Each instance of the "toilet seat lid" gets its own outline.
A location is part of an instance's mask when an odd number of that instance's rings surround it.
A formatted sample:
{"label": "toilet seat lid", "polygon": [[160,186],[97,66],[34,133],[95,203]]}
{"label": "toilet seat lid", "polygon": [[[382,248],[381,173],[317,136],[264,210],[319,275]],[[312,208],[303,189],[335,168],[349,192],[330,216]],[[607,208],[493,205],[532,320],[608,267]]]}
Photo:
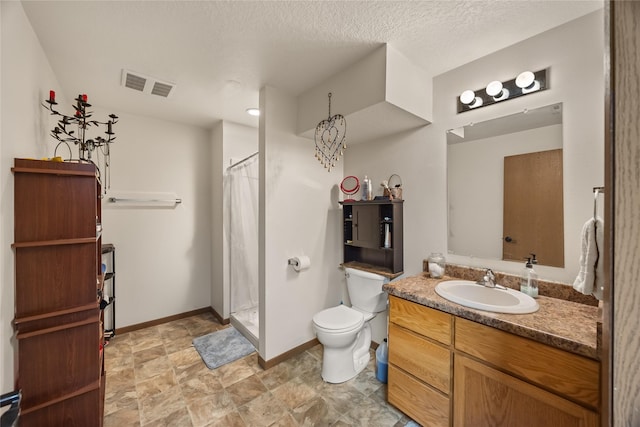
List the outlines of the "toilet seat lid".
{"label": "toilet seat lid", "polygon": [[318,326],[324,329],[337,331],[356,328],[357,327],[364,323],[364,315],[360,312],[341,304],[341,305],[323,310],[313,316],[313,322]]}

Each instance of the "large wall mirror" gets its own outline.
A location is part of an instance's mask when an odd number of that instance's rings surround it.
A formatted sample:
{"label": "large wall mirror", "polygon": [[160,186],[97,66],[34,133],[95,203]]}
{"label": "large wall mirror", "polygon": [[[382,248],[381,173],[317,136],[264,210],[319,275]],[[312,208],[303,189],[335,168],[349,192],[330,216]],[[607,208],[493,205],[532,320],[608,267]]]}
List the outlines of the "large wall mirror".
{"label": "large wall mirror", "polygon": [[539,264],[564,268],[563,179],[562,103],[558,103],[478,123],[447,131],[448,193],[448,250],[451,254],[520,262],[535,252]]}

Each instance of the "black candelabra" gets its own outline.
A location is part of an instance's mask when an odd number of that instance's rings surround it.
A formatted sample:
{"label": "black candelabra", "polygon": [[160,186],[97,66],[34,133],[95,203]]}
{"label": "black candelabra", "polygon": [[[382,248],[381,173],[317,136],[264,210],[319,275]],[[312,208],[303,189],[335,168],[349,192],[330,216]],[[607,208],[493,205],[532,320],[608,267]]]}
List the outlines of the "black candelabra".
{"label": "black candelabra", "polygon": [[[110,160],[110,145],[116,139],[113,129],[113,125],[117,123],[118,117],[114,114],[109,114],[109,120],[105,122],[101,122],[96,120],[91,120],[92,112],[87,110],[92,105],[87,102],[87,94],[79,94],[75,100],[76,104],[71,106],[75,111],[74,115],[70,116],[58,112],[54,107],[58,104],[55,99],[55,91],[51,90],[48,98],[42,105],[52,113],[50,114],[61,117],[51,132],[51,136],[59,141],[54,151],[54,157],[57,157],[57,151],[61,144],[66,145],[69,150],[70,155],[68,160],[72,160],[71,148],[68,143],[72,143],[78,146],[79,160],[95,163],[92,158],[94,150],[99,149],[103,156],[105,165],[105,171],[108,179],[108,172]],[[87,131],[91,126],[96,127],[105,126],[106,129],[104,133],[107,137],[99,136],[92,138],[88,138]]]}

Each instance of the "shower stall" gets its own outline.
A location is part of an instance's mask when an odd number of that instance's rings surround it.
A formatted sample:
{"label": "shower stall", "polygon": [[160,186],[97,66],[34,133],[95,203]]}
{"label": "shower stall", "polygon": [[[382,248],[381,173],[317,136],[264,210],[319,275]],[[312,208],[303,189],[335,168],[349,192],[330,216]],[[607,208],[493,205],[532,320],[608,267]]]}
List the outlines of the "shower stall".
{"label": "shower stall", "polygon": [[258,152],[232,165],[227,169],[228,207],[228,233],[227,244],[229,268],[229,308],[231,324],[249,340],[257,349],[259,338],[259,301],[258,278],[258,215],[259,173]]}

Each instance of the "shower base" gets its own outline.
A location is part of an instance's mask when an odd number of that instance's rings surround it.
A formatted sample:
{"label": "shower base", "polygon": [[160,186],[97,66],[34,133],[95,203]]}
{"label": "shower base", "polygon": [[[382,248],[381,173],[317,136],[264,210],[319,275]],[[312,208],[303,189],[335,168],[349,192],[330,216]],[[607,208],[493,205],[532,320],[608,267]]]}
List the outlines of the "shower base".
{"label": "shower base", "polygon": [[238,312],[232,313],[230,317],[231,324],[257,348],[259,345],[259,324],[258,307],[254,307]]}

